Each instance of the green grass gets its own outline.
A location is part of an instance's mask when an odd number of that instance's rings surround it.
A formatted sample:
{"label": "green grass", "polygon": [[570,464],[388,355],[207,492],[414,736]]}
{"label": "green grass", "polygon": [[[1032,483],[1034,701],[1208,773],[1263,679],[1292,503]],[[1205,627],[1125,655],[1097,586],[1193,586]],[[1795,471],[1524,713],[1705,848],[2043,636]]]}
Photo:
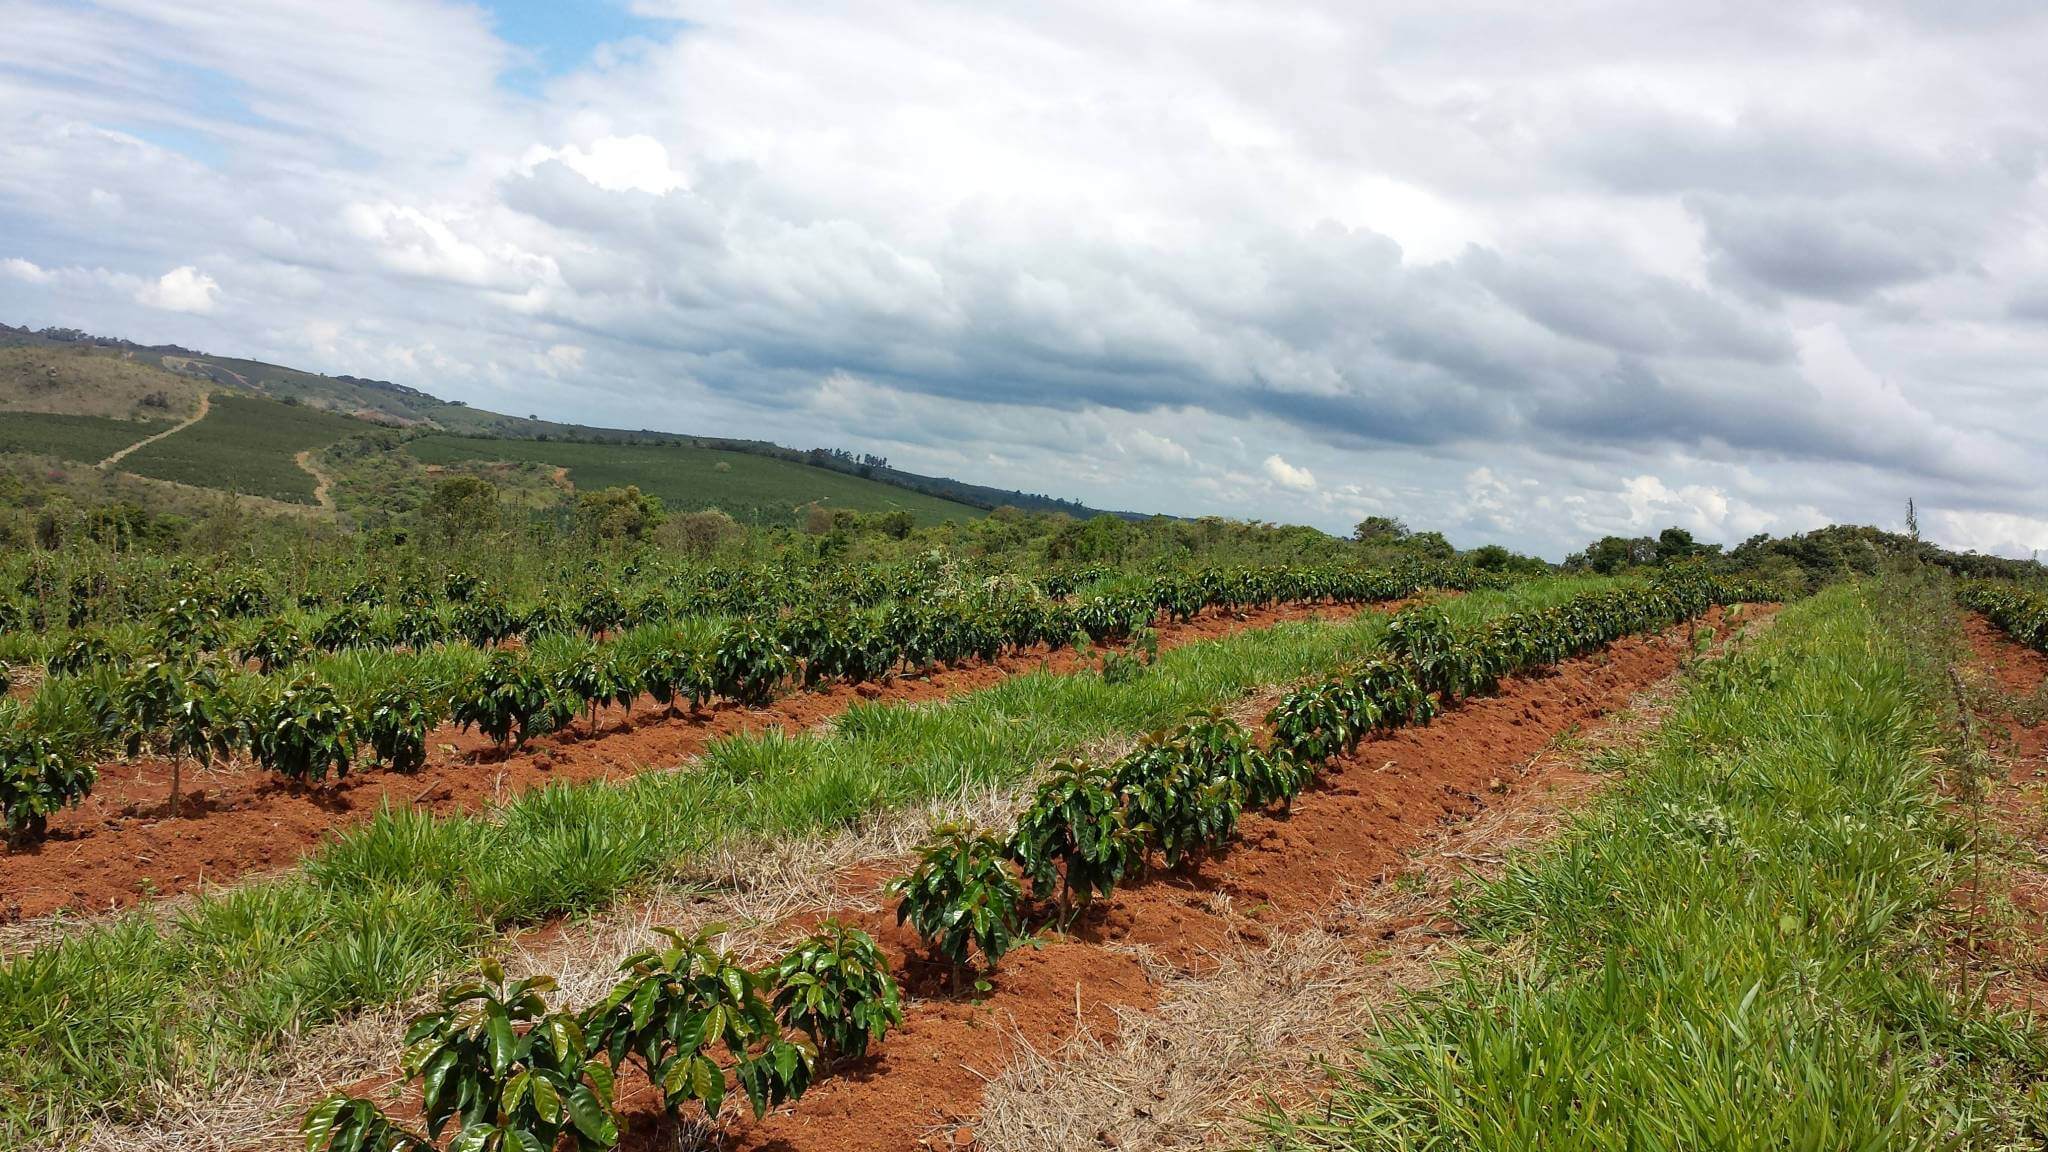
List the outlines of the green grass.
{"label": "green grass", "polygon": [[446,465],[469,461],[533,461],[569,468],[569,477],[579,490],[632,485],[661,498],[671,511],[692,511],[716,507],[745,522],[784,524],[799,521],[805,505],[817,502],[829,508],[866,512],[909,511],[920,525],[981,516],[979,509],[854,476],[757,455],[686,446],[597,444],[554,441],[495,439],[435,435],[413,440],[406,446],[421,462]]}
{"label": "green grass", "polygon": [[1838,586],[1787,610],[1755,652],[1708,665],[1649,747],[1626,759],[1627,783],[1555,843],[1469,896],[1460,912],[1484,946],[1467,956],[1455,981],[1395,1016],[1319,1106],[1272,1121],[1276,1149],[1843,1149],[2040,1147],[2048,1135],[2048,1044],[2026,1021],[1988,1011],[1977,996],[1960,993],[1940,906],[1959,877],[1966,834],[1940,802],[1927,750],[1952,741],[1942,676],[1956,631],[1941,587],[1898,578],[1885,585]]}
{"label": "green grass", "polygon": [[[137,912],[0,967],[0,1033],[17,1041],[0,1048],[0,1145],[20,1142],[30,1131],[65,1131],[98,1108],[123,1112],[208,1089],[221,1073],[258,1064],[275,1039],[363,1006],[390,1002],[462,962],[504,925],[601,907],[637,884],[686,876],[692,862],[743,838],[820,836],[882,810],[922,805],[973,789],[1017,783],[1049,759],[1105,737],[1136,735],[1268,685],[1325,673],[1377,645],[1386,618],[1370,612],[1345,622],[1298,622],[1173,649],[1136,681],[1112,684],[1093,674],[1027,674],[940,705],[858,705],[823,735],[726,740],[708,750],[701,771],[642,775],[626,782],[553,787],[527,794],[498,813],[444,818],[392,812],[341,836],[286,878],[199,899],[168,922]],[[1449,609],[1464,620],[1550,604],[1605,581],[1555,580],[1458,598]]]}
{"label": "green grass", "polygon": [[91,416],[55,415],[39,413],[0,412],[0,454],[29,454],[53,457],[62,460],[94,464],[122,448],[172,426],[176,421],[137,421]]}
{"label": "green grass", "polygon": [[308,505],[314,502],[315,479],[295,464],[294,455],[301,450],[319,448],[373,428],[364,422],[260,398],[217,394],[207,417],[194,426],[139,451],[122,462],[120,469],[144,476]]}

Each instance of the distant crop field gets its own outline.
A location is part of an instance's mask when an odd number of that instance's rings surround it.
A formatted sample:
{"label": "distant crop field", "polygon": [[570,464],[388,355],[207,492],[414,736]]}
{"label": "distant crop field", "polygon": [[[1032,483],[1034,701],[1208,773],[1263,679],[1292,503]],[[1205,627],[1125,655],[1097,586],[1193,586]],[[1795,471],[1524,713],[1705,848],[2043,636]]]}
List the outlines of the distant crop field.
{"label": "distant crop field", "polygon": [[12,412],[0,412],[0,454],[24,454],[45,455],[68,461],[96,463],[114,452],[171,426],[175,421],[145,421],[114,419],[104,417]]}
{"label": "distant crop field", "polygon": [[921,525],[980,516],[980,509],[900,488],[822,469],[749,454],[683,446],[594,444],[569,442],[495,439],[434,435],[409,442],[408,449],[424,463],[446,465],[469,461],[533,461],[568,468],[570,481],[580,490],[632,485],[658,497],[672,510],[691,511],[715,507],[745,522],[790,523],[808,503],[819,502],[829,508],[866,512],[909,511]]}
{"label": "distant crop field", "polygon": [[373,427],[363,422],[259,398],[217,395],[208,416],[197,424],[144,449],[122,462],[122,469],[139,475],[297,503],[314,504],[315,478],[297,466],[293,457],[301,450],[320,448]]}

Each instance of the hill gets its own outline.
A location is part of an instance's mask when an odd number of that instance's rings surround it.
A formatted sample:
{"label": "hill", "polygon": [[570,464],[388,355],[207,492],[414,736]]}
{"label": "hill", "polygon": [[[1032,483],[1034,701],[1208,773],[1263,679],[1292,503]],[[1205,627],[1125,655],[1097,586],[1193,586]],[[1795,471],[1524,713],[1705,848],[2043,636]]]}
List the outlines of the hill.
{"label": "hill", "polygon": [[[1061,512],[1082,520],[1106,514],[1139,521],[1146,514],[1100,510],[1054,497],[915,473],[888,466],[887,460],[836,449],[798,449],[758,440],[586,426],[503,414],[440,398],[404,384],[347,375],[330,376],[257,361],[211,354],[174,345],[146,346],[71,329],[28,330],[0,324],[0,413],[12,410],[133,419],[140,396],[164,392],[171,416],[187,416],[207,387],[261,396],[281,403],[417,435],[444,433],[456,439],[499,441],[497,448],[437,446],[424,449],[427,455],[458,455],[462,461],[535,461],[569,469],[572,482],[583,487],[602,475],[635,475],[633,482],[685,508],[718,506],[743,519],[786,520],[798,506],[816,503],[867,512],[907,509],[925,523],[1009,505],[1029,511]],[[99,385],[72,387],[55,403],[29,396],[36,372],[52,363]],[[593,448],[669,449],[673,457],[645,451],[608,469]],[[728,472],[697,475],[689,462],[704,460],[732,465]],[[120,436],[117,428],[72,433],[96,443]],[[111,397],[95,408],[82,399],[96,386]],[[683,467],[677,476],[665,475],[659,462],[667,460]],[[5,402],[17,394],[27,397],[17,409]],[[3,366],[16,360],[21,367],[10,375]],[[742,470],[738,456],[758,458]],[[267,483],[261,495],[282,489]]]}

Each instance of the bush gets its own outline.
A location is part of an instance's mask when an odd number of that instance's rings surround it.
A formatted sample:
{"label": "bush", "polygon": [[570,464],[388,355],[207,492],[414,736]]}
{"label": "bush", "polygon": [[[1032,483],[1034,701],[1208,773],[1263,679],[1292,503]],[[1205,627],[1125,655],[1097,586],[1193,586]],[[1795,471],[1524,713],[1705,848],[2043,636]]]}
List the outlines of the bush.
{"label": "bush", "polygon": [[872,1042],[903,1022],[899,991],[885,957],[868,934],[839,922],[827,920],[816,933],[793,948],[773,969],[775,987],[774,1005],[784,1026],[808,1034],[819,1050],[837,1057],[861,1059]]}
{"label": "bush", "polygon": [[954,985],[976,949],[989,967],[1015,944],[1021,888],[1006,867],[1007,847],[985,831],[950,823],[935,828],[911,874],[890,883],[889,893],[899,899],[898,923],[909,922],[953,967]]}
{"label": "bush", "polygon": [[621,964],[627,975],[587,1016],[592,1045],[619,1067],[631,1056],[640,1060],[651,1082],[662,1088],[666,1108],[673,1115],[688,1101],[698,1101],[715,1118],[725,1098],[725,1072],[710,1052],[721,1045],[758,1118],[775,1104],[800,1096],[809,1084],[816,1054],[808,1043],[783,1039],[774,1012],[762,995],[760,976],[733,962],[709,944],[716,928],[688,938],[662,927],[668,946],[636,953]]}
{"label": "bush", "polygon": [[323,781],[331,768],[338,777],[347,775],[353,755],[353,716],[337,699],[331,687],[307,674],[288,685],[267,710],[253,745],[258,760],[267,768],[302,783]]}

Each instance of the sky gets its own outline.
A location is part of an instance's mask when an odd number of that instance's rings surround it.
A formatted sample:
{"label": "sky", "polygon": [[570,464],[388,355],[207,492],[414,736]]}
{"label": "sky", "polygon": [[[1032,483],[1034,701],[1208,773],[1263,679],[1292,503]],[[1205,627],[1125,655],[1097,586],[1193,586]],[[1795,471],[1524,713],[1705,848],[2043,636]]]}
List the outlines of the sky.
{"label": "sky", "polygon": [[1932,538],[2007,556],[2048,548],[2048,31],[2048,6],[2027,0],[1847,3],[1463,0],[975,3],[656,0],[463,4],[418,0],[0,0],[0,322],[68,327],[400,382],[487,408],[584,423],[740,436],[882,454],[898,466],[1118,508],[1307,523],[1340,533],[1368,514],[1557,558],[1599,536],[1680,526],[1722,544],[1847,521],[1902,527],[1909,497]]}

